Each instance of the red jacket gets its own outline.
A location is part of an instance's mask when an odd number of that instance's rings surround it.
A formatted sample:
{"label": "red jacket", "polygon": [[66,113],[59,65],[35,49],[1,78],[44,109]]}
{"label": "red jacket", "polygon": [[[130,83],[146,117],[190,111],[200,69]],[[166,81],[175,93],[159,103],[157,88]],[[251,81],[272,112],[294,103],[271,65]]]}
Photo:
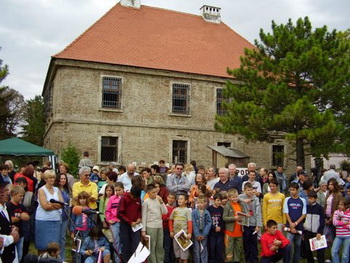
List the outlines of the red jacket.
{"label": "red jacket", "polygon": [[276,252],[269,249],[272,247],[273,243],[275,240],[279,240],[283,242],[282,243],[281,247],[283,248],[290,243],[289,242],[289,241],[278,229],[275,234],[275,235],[270,234],[269,232],[265,232],[262,236],[260,241],[262,250],[261,255],[262,256],[269,257],[273,256]]}
{"label": "red jacket", "polygon": [[128,223],[130,226],[132,222],[136,222],[139,217],[141,220],[141,200],[140,198],[134,199],[131,197],[130,193],[126,192],[122,197],[119,203],[118,212],[118,217],[121,221],[122,222]]}

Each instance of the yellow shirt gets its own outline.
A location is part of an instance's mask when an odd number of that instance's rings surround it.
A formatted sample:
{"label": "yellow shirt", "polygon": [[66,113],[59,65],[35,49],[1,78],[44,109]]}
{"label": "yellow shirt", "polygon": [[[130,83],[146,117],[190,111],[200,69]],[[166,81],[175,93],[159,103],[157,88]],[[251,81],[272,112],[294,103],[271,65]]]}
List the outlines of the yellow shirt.
{"label": "yellow shirt", "polygon": [[[97,200],[98,198],[98,188],[96,183],[92,182],[90,182],[86,185],[82,184],[81,181],[79,181],[73,184],[72,193],[72,197],[75,198],[80,192],[84,191],[88,193]],[[91,202],[87,205],[92,209],[96,209],[97,207],[97,203],[95,202]]]}
{"label": "yellow shirt", "polygon": [[278,223],[282,223],[283,225],[286,221],[285,215],[283,212],[283,207],[285,198],[284,194],[278,192],[278,193],[275,194],[269,193],[263,196],[263,211],[262,209],[263,216],[263,224],[266,226],[267,221],[271,219],[277,222]]}

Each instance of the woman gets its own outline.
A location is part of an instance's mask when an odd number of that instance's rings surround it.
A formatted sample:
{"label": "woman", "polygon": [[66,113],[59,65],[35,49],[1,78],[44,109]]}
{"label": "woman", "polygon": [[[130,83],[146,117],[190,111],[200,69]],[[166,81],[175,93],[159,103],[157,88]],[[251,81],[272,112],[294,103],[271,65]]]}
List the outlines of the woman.
{"label": "woman", "polygon": [[204,174],[198,173],[197,174],[195,178],[195,184],[191,186],[189,199],[190,205],[191,208],[195,208],[196,202],[197,197],[201,194],[202,194],[208,197],[208,193],[210,192],[210,188],[206,185],[206,180]]}
{"label": "woman", "polygon": [[[274,172],[272,171],[270,171],[267,176],[268,179],[267,182],[264,183],[263,188],[263,195],[264,195],[270,192],[270,190],[269,183],[271,179],[276,179],[276,176]],[[265,168],[261,168],[261,169],[265,169],[266,170]]]}
{"label": "woman", "polygon": [[29,165],[24,168],[22,173],[19,173],[15,174],[14,179],[16,182],[16,179],[20,177],[24,177],[26,179],[27,183],[28,191],[34,193],[35,187],[37,183],[37,179],[34,176],[35,169],[34,168],[32,165]]}
{"label": "woman", "polygon": [[141,170],[141,173],[140,173],[145,183],[145,186],[149,185],[147,184],[152,184],[154,183],[154,179],[150,168],[146,167]]}
{"label": "woman", "polygon": [[340,191],[340,188],[336,179],[331,177],[328,181],[327,185],[328,191],[325,201],[325,210],[324,208],[326,221],[325,231],[327,242],[332,243],[335,237],[335,228],[332,222],[332,220],[334,212],[338,207],[339,203],[342,198],[342,195]]}
{"label": "woman", "polygon": [[[62,221],[60,229],[59,246],[60,244],[60,254],[62,261],[65,261],[65,252],[66,234],[69,220],[68,220],[70,209],[69,211],[69,207],[63,207],[62,212]],[[62,173],[57,176],[55,183],[55,187],[58,187],[62,196],[64,203],[70,204],[69,203],[70,199],[70,195],[68,179],[67,175],[63,173]]]}
{"label": "woman", "polygon": [[60,230],[61,218],[61,210],[62,206],[59,204],[50,202],[51,199],[57,200],[63,202],[62,194],[57,187],[54,187],[56,176],[55,172],[52,170],[48,170],[43,173],[42,178],[46,183],[45,185],[41,187],[38,191],[38,206],[35,217],[35,245],[39,255],[43,254],[46,251],[48,243],[53,242],[59,243]]}

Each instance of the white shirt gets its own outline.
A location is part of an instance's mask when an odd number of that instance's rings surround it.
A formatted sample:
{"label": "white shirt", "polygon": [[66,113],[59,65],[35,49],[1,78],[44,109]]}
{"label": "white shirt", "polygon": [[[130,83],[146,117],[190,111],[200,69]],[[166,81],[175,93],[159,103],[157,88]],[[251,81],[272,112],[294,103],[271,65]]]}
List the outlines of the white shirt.
{"label": "white shirt", "polygon": [[[6,235],[0,234],[0,238],[1,237],[4,239],[3,246],[0,250],[0,256],[3,252],[5,247],[6,247],[12,244],[14,241],[13,237],[10,235]],[[9,222],[9,215],[7,211],[6,205],[2,206],[4,205],[0,204],[0,213],[2,213],[7,219]],[[18,260],[17,249],[15,249],[15,258],[13,262],[11,263],[18,263]],[[0,257],[0,263],[2,262]]]}

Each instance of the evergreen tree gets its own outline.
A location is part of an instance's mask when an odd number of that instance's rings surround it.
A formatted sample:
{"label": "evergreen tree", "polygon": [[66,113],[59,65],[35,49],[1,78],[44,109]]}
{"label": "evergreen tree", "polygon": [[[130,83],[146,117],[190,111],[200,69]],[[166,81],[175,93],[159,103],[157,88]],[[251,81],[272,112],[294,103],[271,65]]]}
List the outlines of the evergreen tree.
{"label": "evergreen tree", "polygon": [[306,16],[304,19],[298,19],[295,26],[290,19],[286,25],[278,25],[272,20],[272,33],[265,33],[261,28],[260,33],[260,42],[255,41],[256,49],[246,49],[239,68],[227,71],[236,79],[227,83],[224,94],[228,100],[222,104],[226,110],[226,114],[216,117],[216,128],[221,131],[242,135],[249,142],[272,142],[276,136],[282,136],[294,144],[297,164],[305,166],[305,154],[311,154],[315,156],[326,155],[334,149],[346,127],[340,118],[345,116],[342,110],[347,102],[343,99],[348,97],[349,71],[349,56],[343,56],[349,53],[349,45],[340,39],[336,31],[328,32],[326,26],[313,30],[309,20]]}
{"label": "evergreen tree", "polygon": [[62,148],[61,156],[61,160],[68,164],[69,168],[71,174],[76,177],[76,176],[78,173],[78,167],[80,159],[80,151],[71,143],[69,143],[67,147],[63,149]]}

